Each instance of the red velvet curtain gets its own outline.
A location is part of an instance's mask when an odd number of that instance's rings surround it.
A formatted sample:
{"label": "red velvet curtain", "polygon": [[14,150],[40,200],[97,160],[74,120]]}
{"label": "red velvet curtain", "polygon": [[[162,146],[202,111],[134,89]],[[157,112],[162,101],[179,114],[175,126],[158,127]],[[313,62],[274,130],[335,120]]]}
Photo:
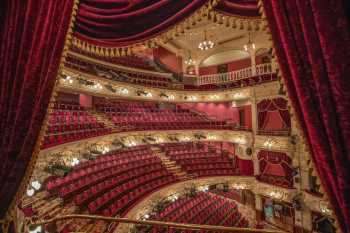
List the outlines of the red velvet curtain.
{"label": "red velvet curtain", "polygon": [[258,128],[260,129],[264,129],[265,124],[266,125],[268,109],[268,105],[269,107],[271,103],[271,100],[267,99],[266,99],[264,100],[263,100],[257,104],[258,116]]}
{"label": "red velvet curtain", "polygon": [[231,15],[247,17],[259,17],[259,12],[257,2],[257,0],[220,0],[218,5],[214,9],[219,12],[224,14]]}
{"label": "red velvet curtain", "polygon": [[238,165],[239,171],[240,173],[238,174],[245,176],[252,176],[254,173],[254,169],[252,160],[248,160],[240,159],[237,155],[236,158],[236,164]]}
{"label": "red velvet curtain", "polygon": [[[190,15],[209,1],[207,0],[147,0],[115,0],[111,1],[101,0],[80,0],[80,4],[77,16],[75,36],[84,41],[97,45],[108,47],[121,47],[144,41],[154,37],[165,31]],[[247,17],[259,17],[257,2],[256,0],[221,0],[218,5],[216,10],[226,14],[232,14]]]}
{"label": "red velvet curtain", "polygon": [[156,0],[134,0],[136,1],[124,0],[107,1],[101,0],[81,0],[77,16],[75,36],[90,43],[103,46],[118,47],[129,45],[149,39],[156,36],[185,18],[205,4],[208,0],[184,0],[178,1],[164,0],[160,1]]}
{"label": "red velvet curtain", "polygon": [[291,166],[292,164],[292,160],[286,153],[262,150],[257,155],[259,162],[260,175],[259,175],[258,179],[264,182],[270,183],[275,185],[284,187],[288,188],[292,188],[293,184],[293,179],[292,172],[293,170]]}
{"label": "red velvet curtain", "polygon": [[290,115],[287,106],[287,102],[285,99],[281,98],[277,98],[273,99],[265,99],[260,102],[257,104],[258,116],[258,128],[260,129],[264,129],[268,119],[266,114],[270,111],[278,111],[281,118],[286,128],[290,128],[291,126]]}
{"label": "red velvet curtain", "polygon": [[349,2],[338,0],[292,0],[288,1],[282,0],[263,0],[266,15],[271,31],[279,63],[294,109],[311,148],[311,153],[321,180],[344,232],[350,232],[350,116],[350,83],[348,79],[350,72],[350,22],[345,10],[349,8]]}
{"label": "red velvet curtain", "polygon": [[49,0],[7,0],[0,9],[1,21],[0,42],[0,71],[1,75],[0,90],[0,161],[0,218],[3,218],[21,182],[33,152],[38,135],[44,119],[57,74],[64,45],[65,37],[68,30],[73,4],[73,0]]}

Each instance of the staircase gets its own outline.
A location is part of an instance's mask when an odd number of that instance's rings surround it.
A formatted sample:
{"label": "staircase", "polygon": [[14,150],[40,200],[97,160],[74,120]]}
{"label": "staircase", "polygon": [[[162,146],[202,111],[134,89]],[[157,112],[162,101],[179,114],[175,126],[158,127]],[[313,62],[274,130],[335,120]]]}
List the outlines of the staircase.
{"label": "staircase", "polygon": [[96,118],[98,122],[102,122],[105,126],[107,128],[108,128],[112,129],[112,133],[120,131],[120,128],[117,127],[114,123],[114,122],[109,119],[104,113],[96,111],[96,110],[91,109],[87,111],[93,116],[96,117]]}
{"label": "staircase", "polygon": [[161,67],[155,62],[152,60],[149,59],[145,60],[145,61],[158,72],[163,72],[161,73],[167,72],[169,71],[164,70],[163,67]]}
{"label": "staircase", "polygon": [[181,166],[176,163],[176,162],[172,160],[158,147],[153,147],[151,148],[153,152],[153,153],[161,159],[162,163],[166,168],[169,171],[181,180],[187,180],[194,179],[195,177],[195,176],[191,174],[187,174],[186,172],[182,170]]}
{"label": "staircase", "polygon": [[182,83],[181,77],[177,74],[175,73],[171,70],[165,65],[160,62],[160,61],[149,60],[147,61],[150,66],[154,67],[156,71],[164,73],[169,73],[174,74],[171,77],[173,83]]}

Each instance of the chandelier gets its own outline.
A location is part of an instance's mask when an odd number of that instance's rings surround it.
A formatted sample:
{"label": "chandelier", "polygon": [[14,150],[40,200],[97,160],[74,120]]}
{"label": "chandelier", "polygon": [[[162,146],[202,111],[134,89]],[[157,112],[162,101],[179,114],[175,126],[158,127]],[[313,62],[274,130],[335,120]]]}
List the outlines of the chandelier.
{"label": "chandelier", "polygon": [[189,52],[189,58],[184,61],[184,62],[187,66],[191,66],[195,64],[195,61],[192,59],[191,52]]}
{"label": "chandelier", "polygon": [[249,31],[248,37],[249,35],[248,43],[244,45],[244,50],[248,52],[248,51],[253,50],[255,50],[256,46],[255,48],[255,44],[251,41],[251,35]]}
{"label": "chandelier", "polygon": [[205,29],[204,31],[204,39],[203,41],[199,43],[198,48],[203,51],[208,50],[214,47],[215,43],[212,41],[208,39],[207,40],[207,35]]}

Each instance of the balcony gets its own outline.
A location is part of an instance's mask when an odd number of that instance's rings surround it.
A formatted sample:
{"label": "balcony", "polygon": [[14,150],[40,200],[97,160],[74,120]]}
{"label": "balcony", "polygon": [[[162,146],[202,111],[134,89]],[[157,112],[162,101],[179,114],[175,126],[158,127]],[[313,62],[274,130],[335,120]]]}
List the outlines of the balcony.
{"label": "balcony", "polygon": [[271,63],[263,63],[265,64],[260,64],[255,66],[255,70],[253,67],[249,67],[242,69],[226,73],[214,74],[208,75],[204,75],[196,77],[196,85],[198,86],[212,84],[222,84],[234,82],[257,76],[261,76],[271,74],[273,73]]}

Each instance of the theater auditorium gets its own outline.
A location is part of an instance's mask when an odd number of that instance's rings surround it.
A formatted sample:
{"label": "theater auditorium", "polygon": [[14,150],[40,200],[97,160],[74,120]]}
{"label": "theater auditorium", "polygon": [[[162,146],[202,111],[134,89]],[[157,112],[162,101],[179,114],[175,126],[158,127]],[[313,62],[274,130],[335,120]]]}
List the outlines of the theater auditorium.
{"label": "theater auditorium", "polygon": [[0,12],[0,233],[278,233],[350,233],[350,81],[350,33],[349,2],[344,0],[4,0]]}

